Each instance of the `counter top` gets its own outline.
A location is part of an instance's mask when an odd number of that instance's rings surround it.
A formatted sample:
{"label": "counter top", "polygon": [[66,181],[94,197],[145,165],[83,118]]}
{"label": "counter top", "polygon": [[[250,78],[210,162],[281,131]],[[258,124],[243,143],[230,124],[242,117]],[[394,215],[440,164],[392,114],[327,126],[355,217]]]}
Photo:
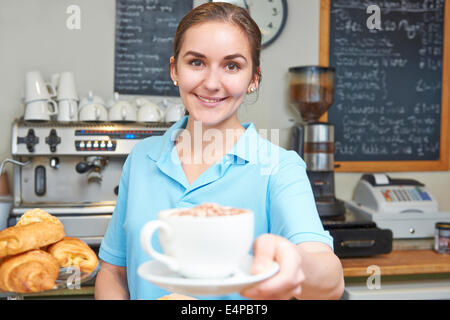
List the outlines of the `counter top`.
{"label": "counter top", "polygon": [[450,273],[450,255],[439,254],[431,250],[401,250],[393,251],[388,254],[371,257],[357,258],[345,258],[341,259],[344,272],[344,277],[366,277],[373,273],[373,271],[368,271],[369,266],[374,265],[379,267],[382,275],[388,276],[429,274]]}

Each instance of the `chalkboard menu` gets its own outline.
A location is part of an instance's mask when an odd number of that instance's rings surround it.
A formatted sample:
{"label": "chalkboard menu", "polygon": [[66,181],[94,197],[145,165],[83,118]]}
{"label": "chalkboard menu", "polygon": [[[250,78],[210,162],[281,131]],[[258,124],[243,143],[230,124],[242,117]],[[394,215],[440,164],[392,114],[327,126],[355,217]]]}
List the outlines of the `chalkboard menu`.
{"label": "chalkboard menu", "polygon": [[169,58],[173,53],[173,41],[179,21],[193,8],[193,0],[116,0],[116,22],[115,45],[115,68],[114,91],[124,94],[170,96],[179,96],[178,90],[173,84],[170,78]]}
{"label": "chalkboard menu", "polygon": [[334,102],[328,113],[328,121],[335,125],[335,161],[340,162],[352,162],[363,161],[380,162],[387,161],[391,164],[396,161],[440,161],[444,151],[448,167],[448,148],[441,143],[447,143],[448,132],[446,123],[447,113],[442,104],[443,76],[444,26],[445,13],[443,0],[376,0],[370,1],[348,0],[321,1],[327,3],[327,13],[329,17],[329,47],[328,64],[336,68]]}

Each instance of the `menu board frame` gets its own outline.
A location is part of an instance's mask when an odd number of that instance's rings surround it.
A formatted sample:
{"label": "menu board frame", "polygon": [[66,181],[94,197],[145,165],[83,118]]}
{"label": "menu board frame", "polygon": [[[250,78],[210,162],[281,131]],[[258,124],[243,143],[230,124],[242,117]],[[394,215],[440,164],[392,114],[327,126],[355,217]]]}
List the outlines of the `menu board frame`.
{"label": "menu board frame", "polygon": [[[449,166],[450,150],[449,146],[450,140],[449,112],[450,106],[450,5],[447,0],[444,9],[444,27],[443,25],[444,38],[442,60],[442,79],[441,102],[440,150],[439,159],[435,160],[389,161],[335,161],[336,172],[376,172],[437,171],[449,171]],[[319,64],[322,66],[329,66],[330,56],[330,14],[331,0],[320,0],[320,30],[319,53]],[[328,112],[321,117],[320,121],[328,121]]]}

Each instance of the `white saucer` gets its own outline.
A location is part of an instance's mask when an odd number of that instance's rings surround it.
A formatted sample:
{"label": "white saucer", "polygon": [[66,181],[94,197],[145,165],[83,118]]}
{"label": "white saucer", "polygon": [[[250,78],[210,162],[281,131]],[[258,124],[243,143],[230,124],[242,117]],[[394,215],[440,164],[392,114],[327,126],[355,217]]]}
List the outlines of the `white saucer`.
{"label": "white saucer", "polygon": [[189,295],[222,295],[239,292],[246,288],[264,280],[272,276],[278,272],[279,266],[276,262],[264,273],[253,276],[250,272],[253,259],[253,256],[249,255],[242,260],[237,272],[230,277],[218,279],[202,279],[186,278],[177,273],[172,271],[165,265],[156,260],[152,260],[144,263],[139,266],[137,271],[139,276],[152,283],[170,292]]}

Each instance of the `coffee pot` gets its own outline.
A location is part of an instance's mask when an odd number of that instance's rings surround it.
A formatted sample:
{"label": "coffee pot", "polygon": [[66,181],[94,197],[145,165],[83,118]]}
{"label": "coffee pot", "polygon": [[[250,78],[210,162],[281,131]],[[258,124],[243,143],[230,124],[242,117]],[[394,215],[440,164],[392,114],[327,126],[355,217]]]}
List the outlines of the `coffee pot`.
{"label": "coffee pot", "polygon": [[296,150],[304,160],[307,166],[307,172],[312,188],[320,217],[338,217],[345,215],[345,207],[343,202],[335,198],[334,179],[334,125],[328,122],[320,122],[319,118],[330,108],[333,102],[335,69],[330,67],[310,66],[300,66],[289,68],[289,99],[291,106],[301,115],[301,121],[293,126],[292,139],[292,149]]}

